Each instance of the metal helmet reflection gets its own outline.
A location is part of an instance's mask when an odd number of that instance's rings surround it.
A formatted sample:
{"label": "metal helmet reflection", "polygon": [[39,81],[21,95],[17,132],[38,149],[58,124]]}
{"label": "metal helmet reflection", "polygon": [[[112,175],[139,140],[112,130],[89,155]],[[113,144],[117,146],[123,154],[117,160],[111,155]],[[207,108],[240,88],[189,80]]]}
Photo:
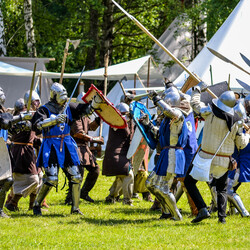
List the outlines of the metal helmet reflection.
{"label": "metal helmet reflection", "polygon": [[58,83],[53,83],[50,89],[50,98],[52,101],[56,101],[59,105],[64,105],[67,100],[68,96],[67,97],[67,92],[63,85]]}

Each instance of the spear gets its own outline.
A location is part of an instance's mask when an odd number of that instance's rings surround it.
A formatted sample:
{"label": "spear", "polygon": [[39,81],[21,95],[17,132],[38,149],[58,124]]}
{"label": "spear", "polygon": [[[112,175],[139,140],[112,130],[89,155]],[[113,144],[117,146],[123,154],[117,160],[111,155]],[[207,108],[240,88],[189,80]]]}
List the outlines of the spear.
{"label": "spear", "polygon": [[29,96],[27,104],[27,112],[29,112],[31,104],[32,99],[32,95],[34,84],[36,69],[36,65],[37,65],[35,62],[34,66],[32,79],[30,89]]}
{"label": "spear", "polygon": [[[196,83],[197,84],[201,81],[197,76],[190,71],[167,49],[161,42],[148,31],[138,20],[126,11],[117,3],[113,0],[111,1],[125,14],[144,32],[145,33],[157,44],[180,66],[185,70]],[[207,89],[207,91],[212,97],[217,98],[217,97],[211,90]]]}

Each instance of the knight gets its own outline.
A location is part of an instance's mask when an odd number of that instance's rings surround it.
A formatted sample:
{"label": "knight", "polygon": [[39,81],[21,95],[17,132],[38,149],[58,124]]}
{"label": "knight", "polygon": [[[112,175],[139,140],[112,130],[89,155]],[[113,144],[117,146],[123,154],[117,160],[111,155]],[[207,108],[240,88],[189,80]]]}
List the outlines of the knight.
{"label": "knight", "polygon": [[9,129],[15,124],[21,121],[26,121],[31,119],[32,118],[32,114],[27,112],[28,113],[22,113],[15,116],[7,112],[6,111],[5,107],[3,106],[6,98],[3,90],[0,86],[0,141],[1,145],[0,146],[2,155],[1,157],[0,180],[0,217],[8,218],[9,216],[8,215],[4,213],[3,208],[6,195],[13,183],[13,181],[11,171],[11,162],[9,153],[7,147],[6,142],[8,138],[8,129]]}
{"label": "knight", "polygon": [[73,138],[70,135],[70,127],[74,120],[79,120],[84,115],[90,115],[94,110],[98,108],[101,101],[100,95],[95,95],[91,103],[92,104],[74,103],[66,104],[68,96],[66,90],[62,84],[57,83],[53,83],[50,89],[50,101],[37,110],[32,119],[33,130],[39,133],[39,130],[43,135],[43,141],[37,159],[37,167],[43,167],[45,172],[46,176],[35,200],[33,210],[34,215],[42,215],[41,208],[41,204],[52,188],[58,186],[58,172],[60,167],[63,170],[70,182],[72,187],[72,199],[71,214],[82,214],[79,208],[80,189],[82,178],[78,168],[80,161],[77,150],[77,145]]}

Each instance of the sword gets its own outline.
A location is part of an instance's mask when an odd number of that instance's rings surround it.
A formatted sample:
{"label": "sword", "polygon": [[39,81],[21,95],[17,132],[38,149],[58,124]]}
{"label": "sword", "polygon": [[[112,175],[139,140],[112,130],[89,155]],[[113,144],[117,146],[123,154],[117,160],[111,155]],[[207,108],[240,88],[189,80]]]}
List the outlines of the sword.
{"label": "sword", "polygon": [[[145,33],[157,44],[180,66],[184,69],[197,84],[201,81],[198,77],[186,68],[171,52],[155,37],[135,18],[121,7],[120,5],[113,0],[111,1],[124,13],[143,31]],[[212,97],[217,98],[217,96],[212,92],[208,89],[207,90],[207,91]]]}
{"label": "sword", "polygon": [[250,71],[249,73],[248,71],[244,69],[240,66],[227,58],[218,52],[208,47],[207,47],[208,49],[211,53],[225,62],[229,63],[235,66],[236,67],[249,75],[250,75]]}
{"label": "sword", "polygon": [[[71,102],[71,100],[77,87],[81,78],[83,72],[85,68],[85,65],[82,70],[75,86],[69,99],[64,109],[63,114],[66,114],[66,112],[70,102]],[[63,131],[64,129],[64,124],[60,124],[60,130]]]}
{"label": "sword", "polygon": [[69,99],[64,109],[63,114],[66,114],[66,111],[69,105],[69,103],[70,103],[76,89],[78,85],[81,78],[83,72],[85,68],[85,65],[82,70],[75,86]]}
{"label": "sword", "polygon": [[34,85],[34,82],[36,70],[36,64],[35,62],[34,66],[32,79],[30,88],[29,97],[27,105],[27,110],[26,112],[28,113],[30,109],[32,97],[32,93]]}

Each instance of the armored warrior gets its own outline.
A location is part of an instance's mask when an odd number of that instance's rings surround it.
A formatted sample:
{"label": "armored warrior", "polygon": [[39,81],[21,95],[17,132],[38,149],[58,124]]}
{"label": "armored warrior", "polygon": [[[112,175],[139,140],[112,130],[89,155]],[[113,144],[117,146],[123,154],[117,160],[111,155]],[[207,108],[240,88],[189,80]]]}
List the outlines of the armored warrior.
{"label": "armored warrior", "polygon": [[[90,118],[84,116],[79,118],[79,120],[75,120],[71,127],[71,132],[70,130],[71,135],[75,140],[78,146],[81,164],[80,164],[79,169],[83,178],[85,168],[88,172],[88,173],[81,189],[80,198],[92,203],[95,201],[89,196],[89,192],[90,192],[94,186],[98,178],[100,172],[100,168],[97,163],[94,155],[91,151],[89,147],[89,142],[94,142],[100,144],[104,143],[102,137],[93,137],[88,135],[88,131],[95,131],[99,127],[100,123],[100,118],[96,117],[94,121],[91,121]],[[64,204],[68,204],[72,202],[71,191],[71,184],[70,182],[69,190]],[[81,92],[77,98],[77,102],[83,103],[81,98],[85,93]]]}
{"label": "armored warrior", "polygon": [[[40,138],[37,138],[34,131],[31,131],[31,125],[30,121],[24,121],[16,124],[9,130],[9,134],[11,134],[11,142],[10,150],[13,156],[14,164],[12,168],[14,182],[13,185],[13,192],[14,194],[10,201],[5,205],[8,210],[13,211],[18,211],[18,202],[22,197],[26,197],[30,195],[35,198],[39,185],[39,180],[38,171],[35,164],[36,158],[34,152],[34,144],[41,145],[41,141]],[[15,102],[14,109],[15,110],[14,115],[17,115],[21,113],[26,111],[25,100],[21,98]],[[32,209],[34,200],[31,199],[29,209]]]}
{"label": "armored warrior", "polygon": [[[116,178],[112,186],[111,186],[109,195],[106,198],[106,202],[114,203],[115,199],[119,194],[122,187],[123,198],[123,204],[132,205],[132,195],[133,191],[134,177],[132,168],[131,161],[127,159],[126,155],[129,148],[130,143],[133,137],[134,129],[133,121],[127,117],[128,126],[123,129],[119,129],[109,128],[109,135],[106,147],[105,156],[104,155],[102,174],[108,176],[116,176]],[[120,110],[121,114],[125,116],[129,114],[129,106],[124,103],[120,103],[115,107]]]}
{"label": "armored warrior", "polygon": [[[233,108],[236,100],[233,91],[227,91],[220,95],[219,99],[213,99],[211,108],[200,101],[201,91],[205,91],[207,87],[206,83],[201,82],[196,86],[193,89],[191,100],[191,105],[196,113],[201,115],[205,120],[201,145],[201,149],[198,154],[200,158],[207,159],[211,159],[214,155],[221,144],[220,149],[212,161],[210,171],[216,181],[215,185],[217,192],[218,211],[219,223],[225,223],[227,199],[226,189],[227,183],[228,169],[230,158],[234,151],[235,145],[240,149],[243,149],[248,144],[249,136],[242,133],[242,121],[239,121],[239,117],[235,115]],[[197,187],[196,186],[197,180],[190,175],[193,165],[189,169],[184,182],[185,185],[199,212],[196,218],[192,220],[192,223],[196,223],[211,216],[209,212],[208,213],[207,207]],[[224,138],[225,140],[221,146]]]}
{"label": "armored warrior", "polygon": [[[171,186],[176,175],[184,174],[185,166],[185,154],[183,150],[187,143],[188,137],[188,127],[185,121],[184,110],[180,108],[181,97],[177,89],[173,86],[167,89],[161,99],[154,91],[150,93],[149,97],[162,112],[164,116],[164,118],[161,123],[159,131],[160,155],[159,155],[154,169],[146,181],[146,185],[149,191],[153,193],[162,205],[163,213],[161,217],[167,218],[171,217],[176,220],[182,220],[182,216],[176,205],[176,201],[174,195],[170,190]],[[171,215],[168,215],[168,210]]]}
{"label": "armored warrior", "polygon": [[6,155],[2,155],[1,157],[0,180],[0,217],[7,217],[9,216],[5,214],[3,210],[4,201],[5,201],[6,194],[11,187],[13,183],[13,181],[10,166],[10,159],[8,151],[6,147],[6,143],[8,135],[8,131],[7,130],[11,128],[14,124],[19,122],[22,121],[30,120],[32,116],[31,113],[24,113],[14,116],[13,117],[10,113],[6,113],[6,110],[3,105],[4,105],[5,99],[5,95],[2,88],[0,86],[0,129],[1,127],[0,133],[1,153]]}
{"label": "armored warrior", "polygon": [[39,108],[32,118],[33,130],[37,132],[43,133],[43,141],[38,155],[37,164],[38,167],[43,167],[45,171],[46,176],[40,189],[34,204],[33,211],[34,215],[42,215],[41,210],[41,204],[44,199],[52,188],[58,185],[58,171],[61,167],[72,184],[72,204],[71,213],[82,214],[79,208],[80,189],[82,178],[78,166],[80,161],[77,150],[77,145],[73,138],[70,135],[70,127],[75,119],[77,120],[84,115],[91,114],[95,109],[99,107],[100,98],[97,94],[93,99],[91,104],[82,104],[70,103],[66,110],[64,110],[67,99],[67,91],[60,83],[55,83],[51,86],[50,93],[50,101]]}

